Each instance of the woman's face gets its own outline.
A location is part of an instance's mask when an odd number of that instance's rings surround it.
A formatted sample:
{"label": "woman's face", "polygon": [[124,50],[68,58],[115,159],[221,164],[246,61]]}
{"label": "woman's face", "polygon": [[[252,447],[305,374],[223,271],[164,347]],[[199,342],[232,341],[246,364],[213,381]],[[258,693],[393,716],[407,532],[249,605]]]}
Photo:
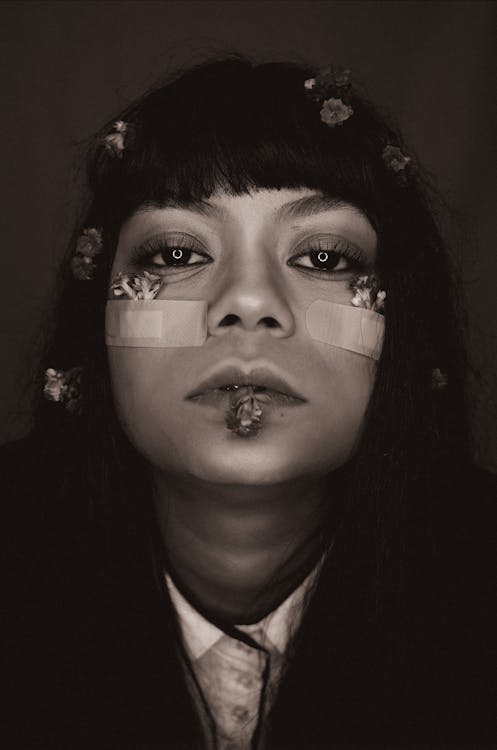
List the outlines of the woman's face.
{"label": "woman's face", "polygon": [[[354,452],[374,383],[376,363],[365,356],[313,340],[305,327],[306,308],[317,298],[348,306],[353,295],[348,285],[354,276],[371,272],[375,265],[377,237],[367,217],[354,206],[326,199],[317,191],[307,190],[259,190],[239,197],[220,192],[198,206],[172,206],[140,209],[122,226],[111,277],[121,272],[139,273],[147,270],[163,277],[159,298],[175,300],[204,300],[207,304],[207,336],[204,345],[168,348],[109,347],[110,371],[119,418],[132,443],[155,469],[171,474],[225,484],[270,484],[307,476],[320,476],[343,464]],[[240,370],[250,383],[250,373],[282,379],[296,398],[275,398],[263,405],[263,426],[255,436],[242,437],[227,429],[225,419],[233,394],[223,389],[212,390],[211,375],[228,387]]]}

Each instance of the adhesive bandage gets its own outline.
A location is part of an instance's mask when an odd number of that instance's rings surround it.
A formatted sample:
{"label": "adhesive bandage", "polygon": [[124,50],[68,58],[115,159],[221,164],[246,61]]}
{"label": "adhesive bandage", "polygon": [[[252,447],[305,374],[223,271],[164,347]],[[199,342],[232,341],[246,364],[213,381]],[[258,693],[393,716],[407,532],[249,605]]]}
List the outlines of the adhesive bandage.
{"label": "adhesive bandage", "polygon": [[384,337],[384,316],[375,311],[350,305],[337,304],[321,298],[312,302],[306,311],[306,327],[310,336],[315,340],[378,360],[380,356]]}
{"label": "adhesive bandage", "polygon": [[205,342],[207,331],[207,302],[197,300],[127,299],[125,300],[108,300],[106,307],[106,344],[110,346],[133,347],[160,347],[158,348],[200,346]]}

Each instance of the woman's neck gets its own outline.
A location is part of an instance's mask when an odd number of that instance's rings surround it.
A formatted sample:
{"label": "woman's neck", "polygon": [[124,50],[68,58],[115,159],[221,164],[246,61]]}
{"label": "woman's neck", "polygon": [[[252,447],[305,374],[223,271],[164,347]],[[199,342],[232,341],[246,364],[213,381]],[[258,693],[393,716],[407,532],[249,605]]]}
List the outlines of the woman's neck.
{"label": "woman's neck", "polygon": [[194,605],[212,619],[234,624],[246,624],[258,621],[281,603],[300,583],[317,561],[322,551],[322,529],[326,511],[324,480],[294,482],[290,484],[257,487],[214,485],[195,480],[182,480],[156,473],[154,477],[157,518],[173,576]]}

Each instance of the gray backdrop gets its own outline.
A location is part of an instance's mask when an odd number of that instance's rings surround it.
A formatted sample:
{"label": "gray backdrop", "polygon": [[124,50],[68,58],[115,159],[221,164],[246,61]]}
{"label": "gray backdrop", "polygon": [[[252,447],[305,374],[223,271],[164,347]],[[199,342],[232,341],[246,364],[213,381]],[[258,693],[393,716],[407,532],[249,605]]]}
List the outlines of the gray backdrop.
{"label": "gray backdrop", "polygon": [[350,67],[376,100],[397,116],[411,146],[436,177],[456,212],[446,230],[455,243],[468,301],[471,361],[479,374],[473,385],[475,451],[480,463],[497,471],[496,286],[496,140],[495,96],[497,4],[490,2],[271,2],[208,2],[66,2],[0,2],[2,105],[2,293],[5,305],[0,325],[2,348],[1,386],[2,398],[0,442],[18,436],[27,428],[29,387],[44,313],[50,306],[55,271],[78,207],[78,163],[84,142],[98,126],[168,70],[213,52],[234,50],[265,58],[300,58],[322,66],[332,61]]}

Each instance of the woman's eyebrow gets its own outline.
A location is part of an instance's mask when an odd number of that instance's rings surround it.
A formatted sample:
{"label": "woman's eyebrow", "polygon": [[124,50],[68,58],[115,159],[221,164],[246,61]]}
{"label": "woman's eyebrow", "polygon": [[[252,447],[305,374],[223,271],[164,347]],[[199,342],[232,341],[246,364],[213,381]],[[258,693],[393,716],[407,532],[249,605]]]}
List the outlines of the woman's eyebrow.
{"label": "woman's eyebrow", "polygon": [[346,207],[362,213],[361,210],[354,205],[340,198],[323,195],[306,196],[286,204],[279,208],[276,213],[278,219],[285,219],[306,217],[325,212],[327,210]]}
{"label": "woman's eyebrow", "polygon": [[164,201],[147,201],[142,207],[143,211],[151,210],[172,208],[173,209],[180,209],[197,213],[204,216],[222,216],[225,210],[204,200],[192,201],[183,201],[176,199],[168,199]]}

